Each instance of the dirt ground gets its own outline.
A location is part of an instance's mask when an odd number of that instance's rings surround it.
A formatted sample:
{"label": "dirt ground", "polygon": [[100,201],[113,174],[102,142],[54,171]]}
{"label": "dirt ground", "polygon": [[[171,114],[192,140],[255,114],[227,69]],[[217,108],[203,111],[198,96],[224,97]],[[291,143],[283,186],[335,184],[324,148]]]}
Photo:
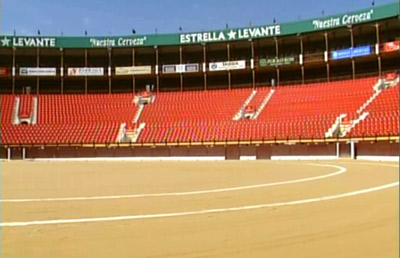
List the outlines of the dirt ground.
{"label": "dirt ground", "polygon": [[[245,161],[181,162],[166,161],[148,162],[109,161],[71,162],[1,162],[1,205],[1,254],[1,258],[86,257],[209,257],[338,258],[399,257],[399,186],[328,200],[315,199],[311,202],[288,205],[293,201],[332,196],[381,186],[399,181],[398,163],[390,163],[341,160],[337,161],[302,162],[296,161]],[[62,219],[72,223],[62,223],[18,226],[8,226],[8,222],[54,221]],[[118,216],[144,215],[138,217],[117,221]],[[262,207],[263,204],[281,203],[282,206]],[[145,218],[150,214],[162,214],[156,218]],[[95,221],[99,218],[113,218],[108,221]],[[89,218],[89,222],[79,222],[83,218]],[[62,199],[62,198],[84,197],[80,199]],[[336,173],[345,167],[346,172]],[[166,216],[172,213],[180,213],[175,216]],[[16,199],[24,202],[9,202]]]}

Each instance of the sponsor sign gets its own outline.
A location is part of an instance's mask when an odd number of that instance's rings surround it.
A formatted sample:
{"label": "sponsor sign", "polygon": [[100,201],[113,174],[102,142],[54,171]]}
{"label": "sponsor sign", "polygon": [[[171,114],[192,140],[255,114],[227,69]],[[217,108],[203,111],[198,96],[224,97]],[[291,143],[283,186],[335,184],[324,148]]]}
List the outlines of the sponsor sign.
{"label": "sponsor sign", "polygon": [[180,34],[180,44],[197,43],[202,43],[223,41],[240,40],[254,38],[268,37],[281,35],[281,25],[273,25],[271,26],[267,26],[257,27],[238,29],[234,29],[222,31],[207,32],[195,33],[184,34]]}
{"label": "sponsor sign", "polygon": [[242,60],[238,61],[233,61],[221,62],[209,63],[209,70],[212,71],[221,71],[230,70],[245,69],[246,67],[246,62],[245,60]]}
{"label": "sponsor sign", "polygon": [[184,72],[188,73],[191,72],[199,72],[199,64],[185,64],[184,67]]}
{"label": "sponsor sign", "polygon": [[90,38],[90,43],[91,47],[123,47],[142,46],[146,44],[147,39],[146,35],[142,37],[128,38],[129,37],[109,38]]}
{"label": "sponsor sign", "polygon": [[19,47],[39,47],[43,48],[56,47],[57,45],[57,41],[55,37],[13,37],[7,38],[9,37],[5,37],[1,39],[0,40],[0,46],[7,47],[12,47],[10,46]]}
{"label": "sponsor sign", "polygon": [[131,66],[129,67],[116,67],[115,70],[115,74],[118,75],[138,75],[147,74],[151,74],[151,66]]}
{"label": "sponsor sign", "polygon": [[20,69],[20,73],[18,73],[22,76],[56,76],[56,68],[35,67],[21,67]]}
{"label": "sponsor sign", "polygon": [[173,73],[183,73],[198,72],[199,70],[199,64],[180,64],[178,65],[163,65],[162,70],[164,74]]}
{"label": "sponsor sign", "polygon": [[165,74],[172,73],[176,73],[177,71],[176,72],[177,68],[176,65],[163,65],[162,68],[163,73]]}
{"label": "sponsor sign", "polygon": [[271,66],[277,66],[293,64],[295,61],[295,57],[278,57],[274,58],[264,58],[259,60],[259,65],[260,67]]}
{"label": "sponsor sign", "polygon": [[83,67],[81,68],[68,68],[68,76],[103,76],[104,74],[104,68],[102,67]]}
{"label": "sponsor sign", "polygon": [[359,12],[351,14],[345,14],[340,16],[336,16],[324,19],[316,19],[312,20],[312,24],[315,30],[327,29],[339,27],[354,24],[371,21],[373,19],[374,15],[374,9],[370,9],[370,10],[362,12]]}
{"label": "sponsor sign", "polygon": [[371,47],[369,46],[360,46],[362,47],[351,48],[334,51],[331,52],[331,56],[333,60],[348,58],[358,57],[361,56],[370,55],[371,53]]}
{"label": "sponsor sign", "polygon": [[392,42],[388,42],[383,44],[383,52],[387,52],[398,51],[400,48],[400,44],[399,44],[400,42],[398,41],[394,41]]}

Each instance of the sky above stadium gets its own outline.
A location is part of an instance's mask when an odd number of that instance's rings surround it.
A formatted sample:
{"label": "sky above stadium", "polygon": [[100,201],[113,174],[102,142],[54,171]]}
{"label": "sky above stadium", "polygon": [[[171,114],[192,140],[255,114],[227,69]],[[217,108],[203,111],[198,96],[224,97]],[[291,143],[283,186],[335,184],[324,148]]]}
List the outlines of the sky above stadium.
{"label": "sky above stadium", "polygon": [[[207,30],[222,29],[227,25],[231,28],[253,25],[264,25],[271,24],[274,18],[278,23],[301,20],[325,15],[329,15],[371,7],[372,0],[338,0],[332,1],[310,0],[254,0],[250,1],[240,0],[154,0],[49,0],[0,0],[1,5],[1,34],[11,35],[15,29],[17,35],[37,35],[38,30],[44,35],[48,35],[83,36],[86,29],[90,36],[127,35],[131,34],[133,29],[139,34],[168,33],[178,33],[180,28],[185,32],[190,32]],[[375,0],[375,6],[396,1],[394,0]]]}

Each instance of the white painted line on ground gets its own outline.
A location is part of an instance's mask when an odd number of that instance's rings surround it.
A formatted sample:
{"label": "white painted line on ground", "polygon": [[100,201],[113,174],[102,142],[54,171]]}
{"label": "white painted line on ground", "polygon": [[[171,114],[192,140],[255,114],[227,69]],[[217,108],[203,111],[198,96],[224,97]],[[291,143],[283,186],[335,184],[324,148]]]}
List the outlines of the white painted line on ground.
{"label": "white painted line on ground", "polygon": [[240,156],[239,160],[257,160],[257,157],[255,156]]}
{"label": "white painted line on ground", "polygon": [[337,159],[337,156],[271,156],[271,160],[333,160]]}
{"label": "white painted line on ground", "polygon": [[266,187],[298,183],[317,180],[339,175],[346,172],[347,170],[346,168],[339,166],[324,164],[306,164],[308,165],[326,167],[330,167],[340,169],[333,173],[328,174],[320,176],[306,178],[286,181],[254,185],[234,187],[230,188],[215,189],[186,192],[164,193],[143,194],[125,195],[103,196],[81,197],[52,198],[45,198],[23,199],[6,199],[0,200],[0,203],[15,203],[38,202],[61,201],[76,201],[99,200],[118,199],[135,198],[154,197],[177,196],[192,195],[205,194],[235,191]]}
{"label": "white painted line on ground", "polygon": [[399,162],[399,156],[357,156],[357,159],[360,160],[364,160],[381,161],[398,162]]}
{"label": "white painted line on ground", "polygon": [[376,165],[381,166],[394,167],[399,168],[399,164],[391,163],[387,163],[387,164],[380,162],[375,161],[367,162],[361,162],[357,161],[349,162],[345,162],[341,161],[340,164],[345,164],[362,165]]}
{"label": "white painted line on ground", "polygon": [[228,208],[214,209],[195,211],[181,212],[169,213],[155,214],[133,215],[127,216],[105,217],[91,218],[69,219],[48,220],[40,221],[16,222],[6,222],[0,223],[0,227],[19,227],[37,225],[64,224],[98,222],[133,220],[141,219],[162,218],[183,216],[196,215],[237,211],[242,211],[283,206],[312,203],[316,202],[336,199],[368,193],[394,187],[399,185],[399,182],[394,182],[392,183],[361,190],[335,195],[293,201],[265,204],[245,206]]}
{"label": "white painted line on ground", "polygon": [[25,159],[25,161],[38,162],[70,162],[81,161],[85,162],[96,161],[220,161],[225,160],[225,156],[194,156],[186,157],[172,156],[170,157],[108,157],[80,158],[45,158],[29,159]]}

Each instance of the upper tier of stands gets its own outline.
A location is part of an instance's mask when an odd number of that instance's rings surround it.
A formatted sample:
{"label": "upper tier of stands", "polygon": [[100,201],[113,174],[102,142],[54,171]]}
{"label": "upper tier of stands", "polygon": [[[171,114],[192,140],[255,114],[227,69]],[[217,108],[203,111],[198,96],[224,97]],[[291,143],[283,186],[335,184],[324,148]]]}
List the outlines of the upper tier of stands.
{"label": "upper tier of stands", "polygon": [[[140,114],[137,125],[145,123],[137,142],[171,142],[284,139],[291,138],[324,138],[325,134],[332,126],[339,115],[345,114],[352,119],[359,117],[357,111],[374,93],[373,87],[379,78],[374,77],[363,79],[303,85],[297,85],[277,87],[274,92],[266,87],[257,89],[256,94],[250,89],[203,91],[157,93],[154,103],[144,106],[142,112],[135,103],[133,94],[49,95],[38,95],[36,125],[14,125],[16,95],[1,95],[1,144],[102,143],[112,143],[118,140],[124,123],[128,128],[135,127],[132,122],[136,114]],[[398,135],[399,112],[398,108],[399,98],[398,85],[384,91],[364,110],[370,114],[350,131],[350,136]],[[256,119],[232,120],[238,112],[245,107],[246,100],[257,110],[268,94],[273,93],[271,97]],[[22,95],[18,115],[30,115],[32,111],[32,99]]]}

